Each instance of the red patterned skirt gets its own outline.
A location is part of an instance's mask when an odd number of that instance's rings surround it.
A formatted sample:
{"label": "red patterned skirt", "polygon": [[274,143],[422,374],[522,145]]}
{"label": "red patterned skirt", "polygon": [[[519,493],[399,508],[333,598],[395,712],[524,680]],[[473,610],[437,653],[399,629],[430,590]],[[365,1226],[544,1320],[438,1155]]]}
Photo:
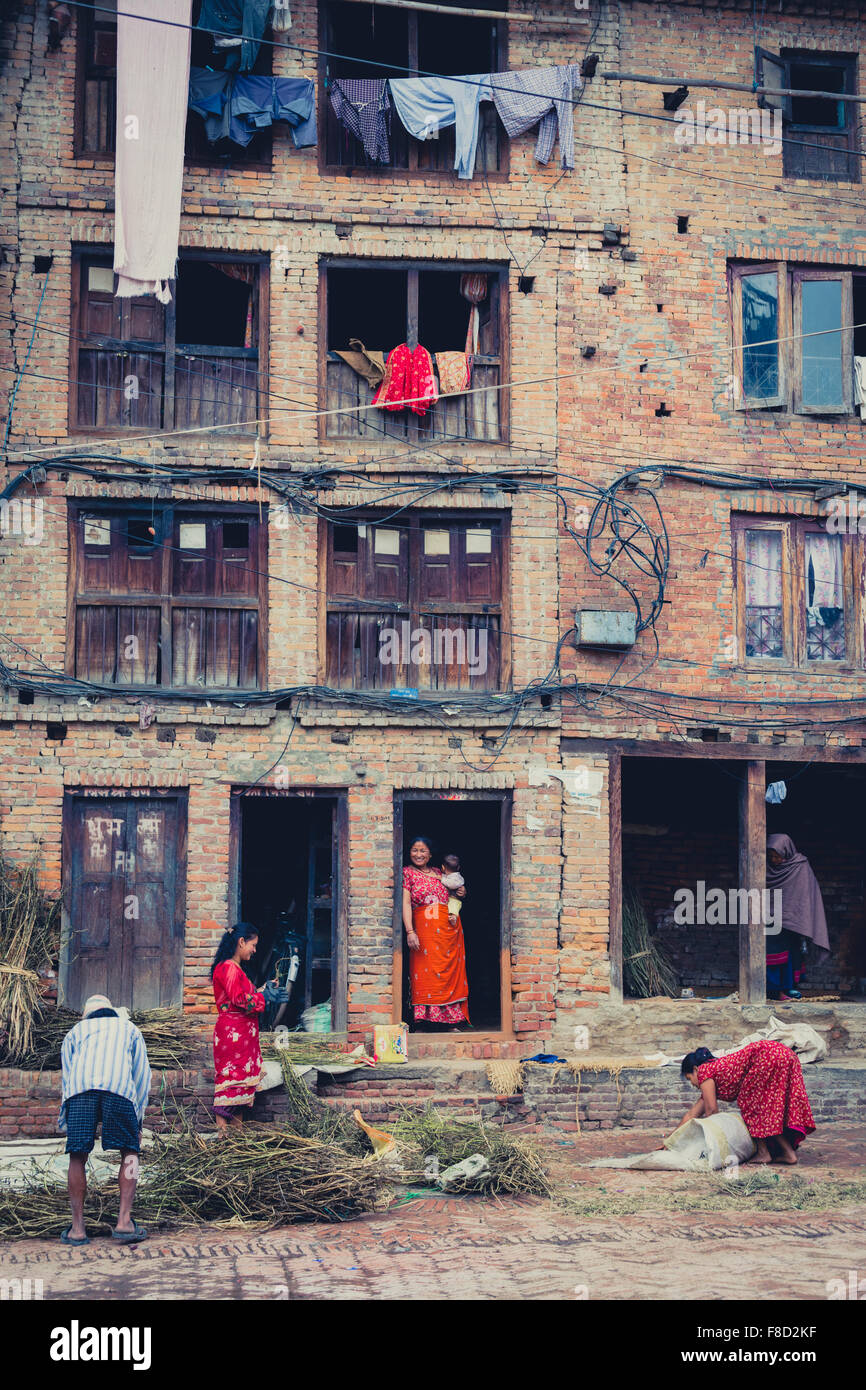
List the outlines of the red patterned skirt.
{"label": "red patterned skirt", "polygon": [[213,1039],[215,1074],[214,1104],[221,1109],[225,1107],[252,1106],[256,1092],[264,1078],[263,1062],[259,1042],[258,1016],[232,1012],[220,1013],[215,1025]]}

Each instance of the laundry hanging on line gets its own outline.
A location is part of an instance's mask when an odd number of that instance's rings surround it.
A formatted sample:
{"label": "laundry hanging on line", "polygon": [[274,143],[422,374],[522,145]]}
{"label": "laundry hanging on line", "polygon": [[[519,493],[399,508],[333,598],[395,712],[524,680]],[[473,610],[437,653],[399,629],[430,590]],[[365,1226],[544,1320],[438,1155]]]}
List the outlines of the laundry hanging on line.
{"label": "laundry hanging on line", "polygon": [[490,77],[482,73],[463,78],[431,77],[400,79],[388,79],[395,107],[406,130],[417,139],[423,140],[442,129],[454,125],[456,146],[454,167],[461,179],[471,179],[474,173],[480,121],[479,105],[481,100],[491,100]]}
{"label": "laundry hanging on line", "polygon": [[189,107],[203,118],[207,137],[211,144],[225,138],[243,147],[248,146],[256,133],[278,121],[284,121],[290,125],[295,148],[316,145],[316,131],[314,85],[311,79],[260,77],[192,67],[190,74]]}
{"label": "laundry hanging on line", "polygon": [[576,64],[495,74],[491,79],[493,85],[492,96],[502,124],[511,138],[521,135],[537,124],[539,128],[535,157],[539,163],[546,164],[550,161],[558,131],[562,169],[574,169],[573,94],[581,89],[582,80]]}
{"label": "laundry hanging on line", "polygon": [[114,269],[118,277],[116,295],[123,298],[154,294],[163,305],[171,301],[169,282],[176,274],[183,174],[186,94],[190,68],[190,29],[191,0],[131,0],[117,18],[117,133],[115,165],[115,206]]}
{"label": "laundry hanging on line", "polygon": [[377,350],[368,350],[359,338],[349,338],[349,350],[336,350],[338,356],[360,376],[375,390],[385,377],[385,363],[384,354]]}
{"label": "laundry hanging on line", "polygon": [[[197,28],[213,33],[215,51],[226,53],[226,69],[246,73],[251,71],[257,59],[260,46],[272,7],[272,0],[203,0]],[[286,27],[284,21],[280,24],[275,9],[275,27]]]}
{"label": "laundry hanging on line", "polygon": [[391,161],[390,143],[391,113],[392,108],[387,79],[368,79],[336,78],[330,85],[330,103],[335,115],[347,131],[362,143],[366,155],[371,162],[388,165]]}

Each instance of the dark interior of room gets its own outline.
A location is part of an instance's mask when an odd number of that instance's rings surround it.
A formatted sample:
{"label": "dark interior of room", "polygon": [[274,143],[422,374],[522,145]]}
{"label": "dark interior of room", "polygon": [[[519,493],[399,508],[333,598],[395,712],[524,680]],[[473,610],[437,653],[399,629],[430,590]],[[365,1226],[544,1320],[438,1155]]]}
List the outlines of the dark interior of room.
{"label": "dark interior of room", "polygon": [[[241,917],[259,928],[259,943],[249,972],[257,984],[273,976],[278,962],[289,957],[293,943],[298,947],[301,968],[281,1024],[293,1029],[304,1009],[331,999],[331,979],[333,903],[336,878],[332,847],[332,824],[337,802],[333,797],[278,797],[244,797],[241,802]],[[278,971],[283,982],[286,968],[284,963]]]}
{"label": "dark interior of room", "polygon": [[[453,853],[458,856],[466,883],[466,896],[461,914],[465,940],[471,1029],[481,1031],[498,1031],[501,1027],[500,970],[501,913],[500,849],[501,801],[454,801],[446,799],[412,800],[403,802],[403,864],[409,864],[409,851],[413,838],[419,835],[432,839],[437,863],[444,854]],[[409,955],[404,938],[403,961],[403,1017],[413,1029],[409,975]]]}
{"label": "dark interior of room", "polygon": [[[704,997],[723,997],[738,988],[738,928],[736,924],[677,925],[674,920],[675,892],[686,887],[697,893],[697,880],[726,891],[738,887],[738,764],[721,759],[622,759],[623,882],[637,886],[656,938],[676,967],[681,987],[690,987]],[[821,764],[767,763],[767,783],[785,781],[788,795],[780,805],[767,804],[767,833],[787,833],[810,863],[820,884],[828,925],[831,954],[818,964],[811,955],[800,988],[804,995],[834,993],[857,998],[866,972],[866,923],[864,919],[864,851],[862,793],[866,785],[866,768]]]}

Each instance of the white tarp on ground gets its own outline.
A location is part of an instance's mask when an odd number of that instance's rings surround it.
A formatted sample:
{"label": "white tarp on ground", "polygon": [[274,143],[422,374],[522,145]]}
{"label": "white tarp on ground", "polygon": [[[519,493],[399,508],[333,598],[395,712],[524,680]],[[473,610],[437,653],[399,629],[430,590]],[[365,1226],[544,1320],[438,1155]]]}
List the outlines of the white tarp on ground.
{"label": "white tarp on ground", "polygon": [[[52,1138],[8,1140],[0,1143],[0,1186],[22,1188],[47,1184],[65,1186],[67,1180],[68,1158],[65,1152],[66,1138],[64,1134]],[[117,1177],[118,1163],[95,1149],[89,1156],[87,1166],[87,1183],[98,1184]],[[142,1133],[142,1148],[148,1147],[153,1141],[153,1132],[146,1128]]]}
{"label": "white tarp on ground", "polygon": [[755,1145],[739,1113],[731,1111],[699,1119],[688,1120],[664,1141],[664,1148],[653,1152],[592,1161],[580,1166],[642,1170],[716,1171],[732,1167],[751,1158],[755,1151]]}

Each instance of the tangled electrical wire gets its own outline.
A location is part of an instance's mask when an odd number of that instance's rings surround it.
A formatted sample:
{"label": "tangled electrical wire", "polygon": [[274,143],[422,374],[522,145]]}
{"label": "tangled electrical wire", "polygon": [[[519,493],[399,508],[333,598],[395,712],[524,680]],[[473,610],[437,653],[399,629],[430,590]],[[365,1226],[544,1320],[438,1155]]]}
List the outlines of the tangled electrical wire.
{"label": "tangled electrical wire", "polygon": [[[437,493],[484,489],[501,493],[533,492],[554,497],[564,531],[573,539],[593,574],[613,580],[627,595],[635,610],[637,633],[654,629],[664,604],[670,564],[670,538],[656,491],[667,479],[734,491],[772,486],[777,490],[818,492],[828,481],[807,477],[766,478],[682,464],[652,463],[628,470],[605,487],[562,473],[550,480],[532,470],[473,471],[404,484],[372,479],[362,471],[324,465],[292,473],[234,465],[177,465],[96,454],[58,457],[32,464],[13,477],[0,494],[0,504],[9,502],[25,483],[35,488],[46,481],[49,470],[109,484],[139,482],[145,502],[170,497],[173,485],[214,483],[267,488],[299,523],[304,515],[340,524],[376,511],[376,526],[398,523],[404,513]],[[51,669],[24,646],[6,635],[3,640],[36,665],[11,665],[0,657],[0,687],[53,698],[151,700],[255,708],[297,709],[311,701],[380,713],[420,716],[451,730],[455,720],[488,719],[501,731],[487,741],[496,762],[522,715],[534,722],[530,706],[548,710],[556,697],[569,699],[589,713],[608,700],[646,718],[708,718],[699,711],[712,705],[714,720],[729,727],[806,729],[862,722],[866,697],[841,700],[737,699],[685,694],[636,685],[562,680],[560,652],[575,630],[571,627],[559,636],[548,671],[523,687],[506,691],[425,692],[423,699],[408,699],[405,691],[359,690],[307,684],[265,690],[174,689],[163,685],[120,686],[86,681]],[[756,703],[784,707],[789,714],[757,720],[725,711],[723,705],[743,710]],[[363,502],[334,505],[321,499],[337,489],[344,494],[352,488],[365,492]],[[370,502],[372,492],[378,490],[380,501]],[[512,636],[543,640],[516,632]],[[368,600],[379,609],[382,600]]]}

